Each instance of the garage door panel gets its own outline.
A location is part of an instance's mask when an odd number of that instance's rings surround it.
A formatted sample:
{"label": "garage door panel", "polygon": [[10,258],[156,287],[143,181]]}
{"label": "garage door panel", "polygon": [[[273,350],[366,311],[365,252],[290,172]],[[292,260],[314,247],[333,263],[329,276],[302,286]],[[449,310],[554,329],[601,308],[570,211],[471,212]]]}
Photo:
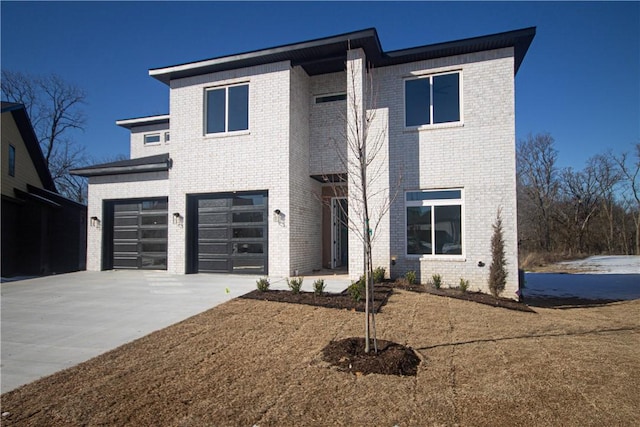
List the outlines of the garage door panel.
{"label": "garage door panel", "polygon": [[267,270],[267,192],[257,192],[255,193],[211,194],[189,196],[191,227],[190,235],[192,252],[190,256],[192,266],[190,271],[203,272],[265,274]]}
{"label": "garage door panel", "polygon": [[167,269],[167,247],[168,225],[167,199],[147,199],[143,200],[128,200],[107,202],[112,216],[112,226],[110,230],[109,244],[111,263],[107,268],[124,269]]}

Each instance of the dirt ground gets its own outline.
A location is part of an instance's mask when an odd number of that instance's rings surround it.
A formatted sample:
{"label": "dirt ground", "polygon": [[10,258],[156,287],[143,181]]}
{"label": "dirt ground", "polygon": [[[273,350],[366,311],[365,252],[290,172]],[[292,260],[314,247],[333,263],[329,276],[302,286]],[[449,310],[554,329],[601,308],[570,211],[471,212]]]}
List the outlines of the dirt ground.
{"label": "dirt ground", "polygon": [[74,367],[2,395],[2,425],[75,426],[79,425],[248,426],[474,425],[640,425],[640,356],[640,300],[583,308],[563,309],[535,308],[536,313],[527,313],[428,294],[396,290],[377,317],[378,338],[411,346],[422,359],[416,376],[356,375],[339,371],[322,360],[322,350],[330,341],[363,335],[364,314],[352,311],[239,298]]}

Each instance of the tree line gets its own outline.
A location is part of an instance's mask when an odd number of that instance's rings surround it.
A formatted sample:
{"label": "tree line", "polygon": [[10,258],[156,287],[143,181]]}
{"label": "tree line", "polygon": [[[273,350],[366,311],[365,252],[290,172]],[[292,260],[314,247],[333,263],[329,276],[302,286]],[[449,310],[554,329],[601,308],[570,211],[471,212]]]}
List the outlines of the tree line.
{"label": "tree line", "polygon": [[631,152],[619,153],[608,151],[595,155],[589,159],[581,170],[570,168],[560,168],[557,164],[558,153],[553,137],[546,132],[517,141],[518,234],[521,259],[528,254],[539,253],[562,255],[569,257],[598,254],[611,254],[640,255],[640,143],[636,144]]}

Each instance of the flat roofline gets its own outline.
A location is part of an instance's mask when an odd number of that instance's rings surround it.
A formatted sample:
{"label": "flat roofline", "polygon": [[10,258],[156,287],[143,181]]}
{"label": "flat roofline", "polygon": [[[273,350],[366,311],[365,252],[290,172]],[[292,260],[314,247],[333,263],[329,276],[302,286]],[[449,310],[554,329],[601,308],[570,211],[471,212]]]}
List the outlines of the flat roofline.
{"label": "flat roofline", "polygon": [[514,74],[516,73],[536,33],[535,26],[521,29],[488,35],[385,52],[382,50],[377,31],[373,28],[317,39],[243,53],[165,67],[150,69],[149,75],[168,85],[171,80],[216,72],[285,61],[289,61],[293,66],[301,65],[310,76],[344,70],[347,50],[361,48],[365,51],[368,62],[376,68],[418,61],[510,47],[514,47]]}
{"label": "flat roofline", "polygon": [[131,129],[135,127],[150,125],[165,123],[169,123],[170,119],[170,115],[169,114],[165,115],[157,115],[126,119],[117,120],[115,124],[124,128]]}

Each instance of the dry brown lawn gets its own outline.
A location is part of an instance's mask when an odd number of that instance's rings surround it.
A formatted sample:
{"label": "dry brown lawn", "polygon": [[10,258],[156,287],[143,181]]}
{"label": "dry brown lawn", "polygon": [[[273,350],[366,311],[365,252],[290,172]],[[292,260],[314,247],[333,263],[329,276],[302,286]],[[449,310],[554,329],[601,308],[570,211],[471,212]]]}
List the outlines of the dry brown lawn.
{"label": "dry brown lawn", "polygon": [[377,318],[378,337],[414,347],[423,360],[415,377],[372,375],[362,376],[339,372],[320,359],[322,350],[331,340],[362,335],[364,314],[347,311],[284,303],[237,299],[121,347],[75,367],[27,385],[2,396],[3,425],[77,426],[81,425],[244,426],[315,426],[536,425],[640,425],[640,300],[596,307],[568,309],[536,309],[537,313],[525,313],[427,294],[396,291]]}

